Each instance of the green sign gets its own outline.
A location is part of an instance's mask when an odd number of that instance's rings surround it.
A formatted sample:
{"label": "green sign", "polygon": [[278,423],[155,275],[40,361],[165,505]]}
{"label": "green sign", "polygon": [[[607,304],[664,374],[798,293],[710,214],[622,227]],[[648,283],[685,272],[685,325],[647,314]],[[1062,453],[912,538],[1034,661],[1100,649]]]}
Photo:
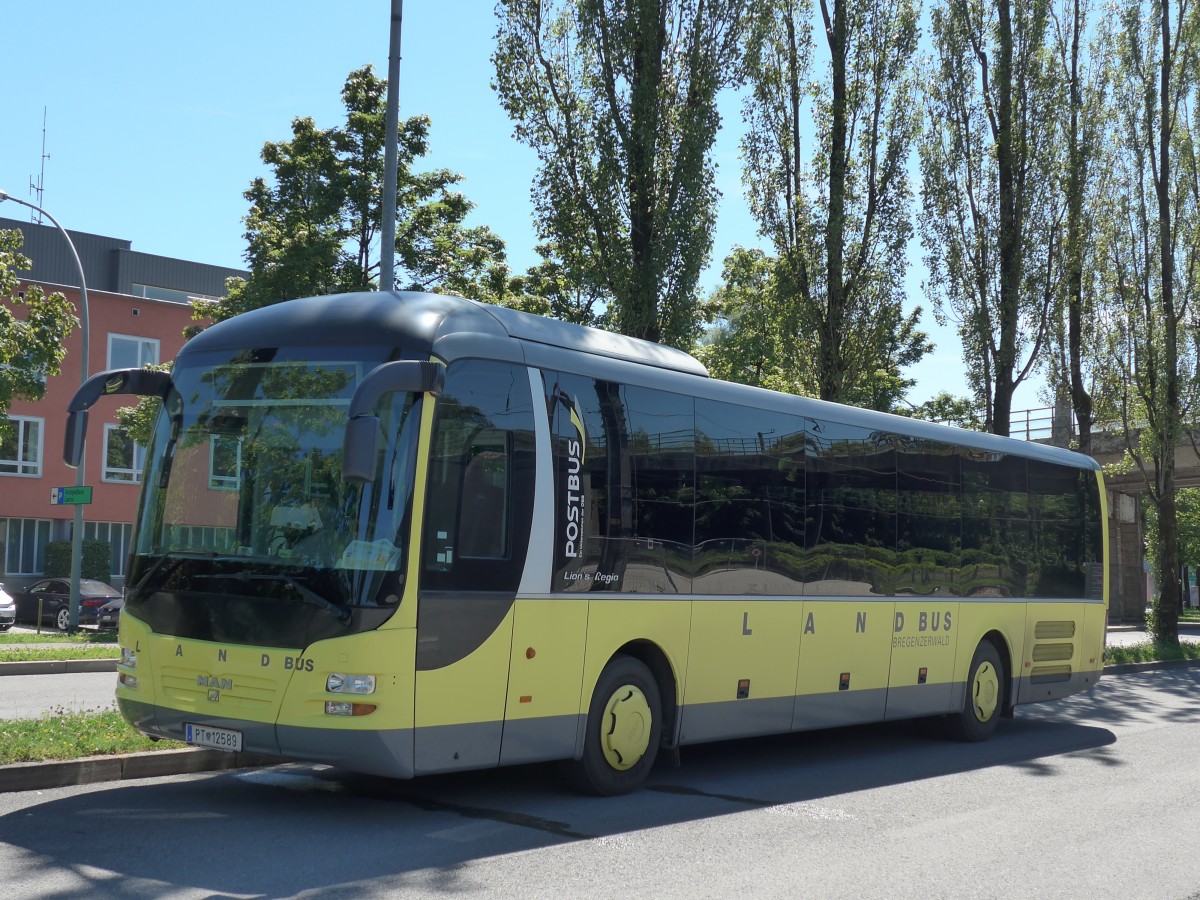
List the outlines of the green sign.
{"label": "green sign", "polygon": [[92,503],[93,486],[78,486],[74,487],[52,488],[51,505],[87,505]]}

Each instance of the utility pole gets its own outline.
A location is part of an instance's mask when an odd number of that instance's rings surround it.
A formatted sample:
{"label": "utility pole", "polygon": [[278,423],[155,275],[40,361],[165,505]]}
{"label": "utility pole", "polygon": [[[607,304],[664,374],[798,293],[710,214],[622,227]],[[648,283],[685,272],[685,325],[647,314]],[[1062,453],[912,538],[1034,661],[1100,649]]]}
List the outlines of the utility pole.
{"label": "utility pole", "polygon": [[382,203],[382,222],[380,280],[380,289],[386,291],[394,290],[394,266],[396,231],[396,203],[397,187],[399,80],[402,15],[403,0],[391,0],[391,15],[389,49],[388,82],[385,119],[385,167]]}

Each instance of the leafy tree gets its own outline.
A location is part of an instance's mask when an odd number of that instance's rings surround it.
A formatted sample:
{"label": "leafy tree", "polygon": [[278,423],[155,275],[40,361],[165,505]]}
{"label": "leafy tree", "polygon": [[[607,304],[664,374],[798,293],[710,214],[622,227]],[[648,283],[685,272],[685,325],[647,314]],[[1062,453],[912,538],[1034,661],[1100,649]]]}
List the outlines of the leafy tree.
{"label": "leafy tree", "polygon": [[[308,116],[293,120],[291,140],[265,143],[261,156],[272,176],[255,178],[244,195],[251,205],[245,220],[250,279],[229,281],[227,297],[216,303],[195,305],[195,319],[219,321],[245,311],[296,297],[373,289],[378,278],[378,238],[381,227],[385,129],[386,83],[369,66],[350,72],[341,93],[347,116],[344,125],[323,130]],[[397,192],[397,284],[398,288],[455,293],[482,300],[505,296],[509,290],[503,242],[488,228],[463,226],[473,204],[454,188],[462,177],[444,168],[418,174],[413,167],[429,150],[429,118],[417,115],[400,123]]]}
{"label": "leafy tree", "polygon": [[[46,376],[58,375],[65,352],[65,340],[77,325],[72,304],[59,291],[46,295],[38,285],[30,285],[19,298],[17,290],[20,281],[15,272],[31,269],[31,261],[19,252],[23,244],[23,236],[19,230],[0,230],[0,366],[0,443],[8,441],[11,430],[5,418],[13,399],[38,400],[44,395]],[[24,317],[14,314],[19,309],[25,309]]]}
{"label": "leafy tree", "polygon": [[980,408],[973,399],[954,396],[948,392],[943,391],[924,403],[907,409],[901,408],[895,411],[915,418],[947,424],[962,428],[979,431],[984,431],[984,424],[980,416]]}
{"label": "leafy tree", "polygon": [[1049,0],[944,0],[930,13],[934,55],[926,69],[926,129],[920,150],[923,185],[923,241],[929,273],[929,289],[940,317],[957,321],[974,391],[985,401],[987,430],[1008,435],[1013,392],[1028,377],[1040,359],[1059,275],[1054,261],[1063,211],[1053,175],[1058,113],[1062,106],[1060,80],[1051,69],[1048,48]]}
{"label": "leafy tree", "polygon": [[[795,389],[830,400],[890,409],[911,383],[899,377],[900,369],[917,361],[932,348],[918,328],[920,309],[903,314],[906,247],[912,232],[907,158],[920,125],[911,60],[916,48],[918,10],[912,0],[874,0],[854,3],[820,0],[821,34],[830,59],[827,78],[810,83],[813,52],[812,6],[805,0],[767,0],[753,5],[746,43],[745,70],[752,91],[745,102],[744,179],[753,213],[778,255],[772,287],[783,313],[774,319],[783,330],[784,380],[795,381]],[[807,154],[802,143],[811,119],[816,131]]]}
{"label": "leafy tree", "polygon": [[500,0],[494,86],[515,127],[516,138],[537,150],[540,164],[532,195],[541,238],[554,245],[563,269],[584,296],[604,296],[611,326],[626,334],[689,348],[698,332],[697,281],[710,252],[716,196],[711,150],[719,123],[714,96],[735,74],[742,0]]}
{"label": "leafy tree", "polygon": [[1200,290],[1200,160],[1196,144],[1200,98],[1200,24],[1189,0],[1164,0],[1147,4],[1130,0],[1119,9],[1113,76],[1116,121],[1107,142],[1111,151],[1105,163],[1113,175],[1103,238],[1108,308],[1105,318],[1106,356],[1116,363],[1114,375],[1106,381],[1102,398],[1114,419],[1123,422],[1130,456],[1144,477],[1157,523],[1157,579],[1161,594],[1154,600],[1151,630],[1156,641],[1177,643],[1180,551],[1174,453],[1196,411],[1195,380],[1187,375],[1197,372],[1194,313]]}
{"label": "leafy tree", "polygon": [[1112,42],[1103,24],[1096,38],[1088,44],[1088,19],[1093,7],[1091,0],[1062,0],[1060,7],[1052,10],[1054,26],[1051,45],[1068,92],[1059,127],[1066,145],[1057,180],[1065,209],[1065,224],[1059,249],[1062,274],[1049,336],[1051,349],[1050,382],[1057,396],[1068,397],[1078,425],[1078,451],[1090,455],[1094,408],[1091,390],[1094,366],[1099,363],[1099,337],[1097,323],[1101,301],[1098,215],[1107,182],[1097,165],[1109,112],[1107,56]]}

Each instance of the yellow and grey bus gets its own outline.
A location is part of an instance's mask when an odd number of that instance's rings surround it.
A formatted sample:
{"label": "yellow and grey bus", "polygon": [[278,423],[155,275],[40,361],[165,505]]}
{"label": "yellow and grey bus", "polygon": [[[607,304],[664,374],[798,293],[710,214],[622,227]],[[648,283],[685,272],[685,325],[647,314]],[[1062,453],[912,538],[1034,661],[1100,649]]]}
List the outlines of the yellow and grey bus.
{"label": "yellow and grey bus", "polygon": [[66,458],[79,461],[89,405],[107,393],[159,396],[164,401],[146,463],[121,621],[117,700],[124,717],[144,734],[399,777],[560,759],[577,786],[604,795],[635,789],[661,750],[714,740],[918,717],[940,718],[957,738],[982,741],[1016,705],[1063,697],[1094,685],[1101,673],[1107,599],[1105,494],[1097,464],[1069,451],[713,380],[697,360],[672,348],[453,297],[410,293],[368,293],[292,300],[219,323],[186,343],[170,374],[139,369],[101,373],[79,390],[70,407]]}

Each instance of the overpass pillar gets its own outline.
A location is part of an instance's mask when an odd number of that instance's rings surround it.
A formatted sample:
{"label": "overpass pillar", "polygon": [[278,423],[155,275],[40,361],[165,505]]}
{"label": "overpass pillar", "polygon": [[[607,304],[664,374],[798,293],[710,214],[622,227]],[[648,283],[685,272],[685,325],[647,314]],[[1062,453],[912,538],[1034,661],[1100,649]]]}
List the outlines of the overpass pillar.
{"label": "overpass pillar", "polygon": [[1116,622],[1144,622],[1146,602],[1146,584],[1144,572],[1144,544],[1140,524],[1139,496],[1115,491],[1110,494],[1110,532],[1109,536],[1110,572],[1109,620]]}

